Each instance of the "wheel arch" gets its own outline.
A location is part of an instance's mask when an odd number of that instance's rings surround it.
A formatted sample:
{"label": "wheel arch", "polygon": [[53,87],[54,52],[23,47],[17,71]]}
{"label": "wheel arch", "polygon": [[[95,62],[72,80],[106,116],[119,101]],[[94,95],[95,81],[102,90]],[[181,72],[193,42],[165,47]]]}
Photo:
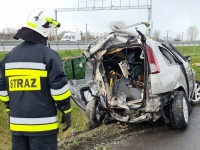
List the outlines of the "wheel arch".
{"label": "wheel arch", "polygon": [[181,86],[180,86],[175,90],[179,91],[183,91],[187,99],[188,108],[189,110],[189,116],[192,112],[192,107],[190,103],[190,100],[187,96],[185,89]]}
{"label": "wheel arch", "polygon": [[[179,91],[183,91],[187,97],[187,94],[185,90],[182,86],[180,86],[175,90]],[[187,99],[189,102],[188,96]]]}

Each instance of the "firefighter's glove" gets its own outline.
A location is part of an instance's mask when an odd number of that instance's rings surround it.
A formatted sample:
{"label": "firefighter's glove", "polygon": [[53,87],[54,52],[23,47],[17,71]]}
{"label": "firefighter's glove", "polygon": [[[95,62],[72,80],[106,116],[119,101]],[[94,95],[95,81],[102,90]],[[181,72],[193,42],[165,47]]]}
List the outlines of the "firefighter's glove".
{"label": "firefighter's glove", "polygon": [[62,131],[64,132],[64,131],[68,130],[68,129],[71,125],[71,108],[69,109],[64,111],[63,109],[62,112],[62,116],[61,123],[65,123],[66,125],[63,129]]}

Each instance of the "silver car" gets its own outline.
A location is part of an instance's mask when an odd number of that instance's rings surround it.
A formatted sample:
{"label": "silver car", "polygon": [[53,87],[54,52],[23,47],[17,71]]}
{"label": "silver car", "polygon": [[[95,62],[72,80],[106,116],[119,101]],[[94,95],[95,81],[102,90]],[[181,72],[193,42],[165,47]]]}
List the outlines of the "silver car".
{"label": "silver car", "polygon": [[[153,40],[143,35],[140,31],[136,29],[136,32],[130,32],[126,29],[115,29],[114,31],[105,36],[90,43],[83,54],[85,59],[85,78],[81,79],[70,79],[69,82],[72,98],[80,108],[84,110],[90,123],[93,127],[97,127],[104,123],[108,122],[112,120],[117,120],[121,122],[132,123],[137,123],[145,121],[152,121],[154,122],[161,117],[167,123],[171,123],[174,128],[181,129],[187,128],[189,115],[191,112],[192,106],[200,102],[200,82],[195,79],[195,73],[189,63],[192,57],[188,56],[184,57],[176,49],[172,44],[163,44]],[[79,64],[75,64],[76,66],[83,67],[83,62]],[[99,43],[93,46],[97,41]]]}

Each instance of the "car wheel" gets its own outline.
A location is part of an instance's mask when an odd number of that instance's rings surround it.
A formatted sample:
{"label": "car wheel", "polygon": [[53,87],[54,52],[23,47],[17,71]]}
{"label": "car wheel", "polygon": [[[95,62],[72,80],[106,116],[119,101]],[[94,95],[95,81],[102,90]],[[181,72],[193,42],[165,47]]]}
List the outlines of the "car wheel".
{"label": "car wheel", "polygon": [[192,106],[193,104],[193,106],[198,104],[199,102],[200,104],[200,81],[196,80],[196,81],[194,89],[194,94],[192,100],[190,102]]}
{"label": "car wheel", "polygon": [[174,128],[179,129],[183,129],[187,128],[189,120],[189,109],[187,99],[185,93],[182,91],[178,91],[172,100],[170,104],[170,115],[172,124]]}
{"label": "car wheel", "polygon": [[96,101],[94,100],[90,100],[92,101],[89,101],[86,107],[86,116],[89,122],[89,125],[93,128],[99,127],[100,125],[100,124],[97,119],[96,116]]}

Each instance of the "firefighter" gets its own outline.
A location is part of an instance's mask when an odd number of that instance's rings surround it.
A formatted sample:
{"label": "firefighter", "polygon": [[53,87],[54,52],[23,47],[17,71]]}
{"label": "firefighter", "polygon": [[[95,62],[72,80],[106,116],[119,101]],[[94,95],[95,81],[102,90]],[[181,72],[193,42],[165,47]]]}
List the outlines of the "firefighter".
{"label": "firefighter", "polygon": [[57,109],[61,111],[62,115],[62,123],[67,123],[63,131],[65,131],[70,127],[71,123],[70,91],[66,79],[66,77],[63,72],[63,68],[61,60],[57,52],[45,46],[47,43],[47,38],[52,28],[61,26],[51,15],[46,9],[34,9],[29,15],[25,26],[18,31],[14,37],[16,40],[21,39],[24,41],[14,48],[2,59],[0,66],[0,100],[4,102],[7,111],[9,115],[10,127],[12,138],[12,150],[57,150],[57,136],[58,130]]}

